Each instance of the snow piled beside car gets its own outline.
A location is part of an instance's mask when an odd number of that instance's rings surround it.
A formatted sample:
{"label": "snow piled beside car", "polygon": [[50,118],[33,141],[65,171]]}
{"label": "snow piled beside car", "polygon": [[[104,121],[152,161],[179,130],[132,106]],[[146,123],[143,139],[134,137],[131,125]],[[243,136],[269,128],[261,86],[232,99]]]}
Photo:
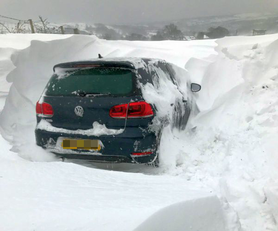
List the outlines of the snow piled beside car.
{"label": "snow piled beside car", "polygon": [[[120,230],[171,230],[183,230],[187,228],[193,230],[250,230],[254,231],[277,230],[278,212],[278,169],[277,135],[278,128],[278,35],[272,35],[252,37],[230,37],[218,40],[176,42],[172,41],[152,42],[105,41],[92,36],[29,36],[0,35],[1,58],[0,62],[1,70],[0,75],[1,91],[9,92],[3,109],[0,115],[0,130],[3,137],[0,141],[0,181],[2,185],[0,192],[1,226],[6,230]],[[146,57],[163,59],[187,70],[192,81],[202,85],[202,90],[195,94],[197,108],[190,120],[187,130],[180,132],[167,125],[163,130],[161,148],[161,167],[156,169],[145,166],[133,166],[119,165],[107,166],[91,165],[90,168],[70,163],[59,162],[55,157],[36,146],[33,132],[36,124],[35,115],[35,104],[52,73],[52,68],[56,63],[95,58],[99,53],[106,57]],[[162,87],[159,95],[154,96],[158,101],[167,103],[170,97]],[[171,108],[165,103],[166,115],[171,115]],[[150,95],[154,95],[150,88],[146,89]],[[181,90],[184,83],[180,80]]]}

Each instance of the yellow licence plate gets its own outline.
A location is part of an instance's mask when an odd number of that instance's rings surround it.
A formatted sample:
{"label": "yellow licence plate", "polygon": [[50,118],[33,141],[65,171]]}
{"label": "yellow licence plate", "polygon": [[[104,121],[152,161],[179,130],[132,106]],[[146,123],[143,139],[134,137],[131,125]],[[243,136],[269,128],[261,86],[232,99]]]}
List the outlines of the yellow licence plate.
{"label": "yellow licence plate", "polygon": [[73,149],[90,150],[94,150],[99,151],[101,149],[100,142],[97,140],[80,140],[68,139],[64,139],[62,143],[62,148],[65,149]]}

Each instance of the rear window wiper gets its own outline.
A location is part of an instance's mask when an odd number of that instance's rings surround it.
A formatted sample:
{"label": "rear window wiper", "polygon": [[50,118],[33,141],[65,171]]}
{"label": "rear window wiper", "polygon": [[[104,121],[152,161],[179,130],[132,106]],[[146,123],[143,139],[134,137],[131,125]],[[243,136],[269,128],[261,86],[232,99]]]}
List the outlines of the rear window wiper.
{"label": "rear window wiper", "polygon": [[75,92],[78,96],[83,97],[98,96],[106,95],[110,95],[110,93],[104,94],[105,93],[93,92],[87,93],[83,91],[78,91],[76,92]]}
{"label": "rear window wiper", "polygon": [[95,96],[99,96],[108,95],[112,95],[109,93],[86,93],[85,97],[86,95],[86,97]]}

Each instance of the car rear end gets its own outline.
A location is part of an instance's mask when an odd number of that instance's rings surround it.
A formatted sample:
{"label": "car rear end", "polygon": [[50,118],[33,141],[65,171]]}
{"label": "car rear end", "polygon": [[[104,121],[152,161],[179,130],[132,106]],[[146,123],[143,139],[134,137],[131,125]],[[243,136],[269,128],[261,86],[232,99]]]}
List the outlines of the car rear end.
{"label": "car rear end", "polygon": [[79,62],[62,64],[55,66],[55,71],[36,106],[37,117],[36,138],[36,144],[62,157],[78,159],[85,159],[104,162],[129,162],[148,163],[153,162],[156,158],[156,136],[154,132],[150,131],[149,127],[155,115],[155,110],[151,105],[144,101],[137,82],[138,75],[136,70],[133,65],[125,62],[114,62],[97,61],[93,62]]}

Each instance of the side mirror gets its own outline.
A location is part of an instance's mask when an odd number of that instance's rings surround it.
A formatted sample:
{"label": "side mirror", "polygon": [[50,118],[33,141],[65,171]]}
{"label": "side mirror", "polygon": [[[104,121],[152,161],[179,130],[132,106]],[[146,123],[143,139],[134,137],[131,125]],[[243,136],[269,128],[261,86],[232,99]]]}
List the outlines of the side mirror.
{"label": "side mirror", "polygon": [[191,91],[194,92],[199,92],[201,89],[201,85],[194,83],[192,83],[191,86]]}

